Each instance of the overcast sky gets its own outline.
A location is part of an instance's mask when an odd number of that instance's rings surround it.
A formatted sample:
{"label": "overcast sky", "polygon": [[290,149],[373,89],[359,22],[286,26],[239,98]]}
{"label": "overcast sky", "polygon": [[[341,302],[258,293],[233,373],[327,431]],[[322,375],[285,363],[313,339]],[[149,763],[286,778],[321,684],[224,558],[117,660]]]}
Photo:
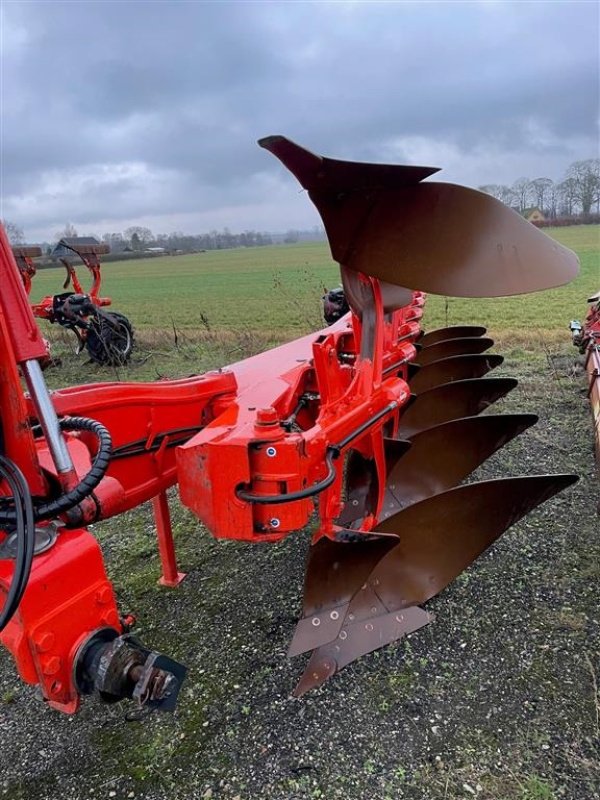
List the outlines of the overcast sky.
{"label": "overcast sky", "polygon": [[309,200],[274,158],[255,144],[258,137],[280,132],[318,153],[343,158],[441,166],[439,179],[476,186],[487,183],[511,183],[521,176],[561,178],[569,162],[598,156],[599,5],[595,2],[471,2],[467,3],[283,2],[93,2],[9,2],[2,0],[2,177],[0,215],[24,228],[29,241],[50,238],[69,221],[82,233],[120,231],[132,224],[148,225],[154,232],[203,232],[213,228],[280,230],[309,227],[320,222]]}

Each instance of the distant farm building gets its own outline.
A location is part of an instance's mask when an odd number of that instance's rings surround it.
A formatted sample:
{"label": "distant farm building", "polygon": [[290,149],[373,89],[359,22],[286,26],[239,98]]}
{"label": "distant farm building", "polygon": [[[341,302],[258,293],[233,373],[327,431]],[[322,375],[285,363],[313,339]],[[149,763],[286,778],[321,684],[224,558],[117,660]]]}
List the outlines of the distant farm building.
{"label": "distant farm building", "polygon": [[542,211],[537,207],[533,207],[529,208],[526,208],[522,213],[526,220],[533,222],[540,222],[545,221],[546,218]]}

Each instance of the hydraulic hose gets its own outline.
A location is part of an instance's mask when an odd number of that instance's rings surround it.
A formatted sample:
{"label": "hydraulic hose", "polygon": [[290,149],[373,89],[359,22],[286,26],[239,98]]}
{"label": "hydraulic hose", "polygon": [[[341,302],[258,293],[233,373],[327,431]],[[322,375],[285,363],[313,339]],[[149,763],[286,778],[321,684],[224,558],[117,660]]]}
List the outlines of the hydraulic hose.
{"label": "hydraulic hose", "polygon": [[238,489],[236,493],[238,498],[247,502],[266,505],[286,503],[308,498],[312,497],[323,491],[335,481],[336,477],[336,472],[333,460],[339,457],[339,450],[334,446],[330,446],[327,450],[325,458],[328,471],[326,477],[313,485],[297,491],[285,494],[267,495],[258,495]]}
{"label": "hydraulic hose", "polygon": [[9,459],[4,456],[0,455],[0,475],[8,485],[14,499],[14,523],[17,539],[17,543],[14,574],[0,615],[0,632],[4,629],[17,610],[25,590],[30,574],[34,552],[35,534],[34,508],[32,498],[26,481],[20,469]]}
{"label": "hydraulic hose", "polygon": [[256,504],[268,505],[286,503],[308,498],[316,495],[328,488],[336,480],[336,471],[333,461],[339,458],[343,449],[348,446],[351,442],[367,430],[375,423],[398,407],[398,401],[393,401],[386,406],[350,433],[340,442],[328,446],[325,455],[325,462],[327,466],[327,476],[311,486],[297,491],[284,494],[268,495],[258,495],[247,491],[241,488],[237,489],[236,494],[239,499]]}
{"label": "hydraulic hose", "polygon": [[[37,522],[54,518],[79,504],[94,491],[106,473],[110,460],[112,449],[112,442],[110,434],[106,427],[97,421],[82,417],[73,417],[66,419],[62,419],[59,423],[62,430],[69,431],[86,431],[95,435],[98,440],[99,445],[90,470],[77,486],[53,500],[34,505],[34,520]],[[14,508],[0,507],[0,524],[16,524],[18,513],[16,503]]]}

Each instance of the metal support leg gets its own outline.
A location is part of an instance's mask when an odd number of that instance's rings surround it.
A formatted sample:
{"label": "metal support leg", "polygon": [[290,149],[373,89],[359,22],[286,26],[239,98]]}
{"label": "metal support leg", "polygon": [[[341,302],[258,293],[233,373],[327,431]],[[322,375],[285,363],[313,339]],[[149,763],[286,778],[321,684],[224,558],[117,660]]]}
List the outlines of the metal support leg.
{"label": "metal support leg", "polygon": [[172,587],[178,586],[185,577],[185,573],[178,572],[172,530],[167,494],[164,490],[156,496],[152,500],[157,533],[159,553],[161,562],[162,574],[158,582],[160,585]]}

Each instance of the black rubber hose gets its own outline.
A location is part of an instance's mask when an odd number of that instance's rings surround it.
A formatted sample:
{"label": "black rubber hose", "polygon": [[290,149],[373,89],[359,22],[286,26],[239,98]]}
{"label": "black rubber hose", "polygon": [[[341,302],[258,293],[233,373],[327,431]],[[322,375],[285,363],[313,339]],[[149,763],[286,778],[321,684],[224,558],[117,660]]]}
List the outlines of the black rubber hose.
{"label": "black rubber hose", "polygon": [[336,472],[333,461],[339,457],[343,449],[361,434],[370,428],[373,424],[398,407],[398,401],[393,401],[350,433],[342,440],[336,444],[329,445],[326,451],[325,460],[328,468],[328,472],[325,478],[309,487],[285,494],[267,495],[257,495],[240,488],[235,492],[238,498],[247,502],[265,505],[287,503],[315,496],[330,486],[336,480]]}
{"label": "black rubber hose", "polygon": [[[94,491],[106,473],[110,460],[112,449],[112,442],[110,434],[106,427],[97,421],[82,417],[72,417],[60,420],[60,426],[62,430],[71,431],[87,431],[94,434],[98,438],[99,446],[90,470],[77,486],[54,500],[34,506],[34,521],[41,521],[54,518],[71,509],[80,503]],[[0,524],[15,524],[18,510],[14,509],[0,509]]]}
{"label": "black rubber hose", "polygon": [[334,446],[330,446],[327,450],[325,458],[328,470],[326,477],[313,485],[297,491],[285,494],[269,495],[257,495],[238,488],[236,492],[237,497],[247,502],[265,505],[282,504],[312,497],[323,491],[331,485],[336,479],[336,472],[333,460],[339,457],[339,450]]}
{"label": "black rubber hose", "polygon": [[32,498],[25,478],[15,463],[0,454],[0,476],[6,481],[13,496],[15,507],[15,527],[17,538],[17,545],[13,577],[0,616],[0,632],[4,629],[17,610],[22,598],[29,579],[34,554],[35,534],[34,508]]}

